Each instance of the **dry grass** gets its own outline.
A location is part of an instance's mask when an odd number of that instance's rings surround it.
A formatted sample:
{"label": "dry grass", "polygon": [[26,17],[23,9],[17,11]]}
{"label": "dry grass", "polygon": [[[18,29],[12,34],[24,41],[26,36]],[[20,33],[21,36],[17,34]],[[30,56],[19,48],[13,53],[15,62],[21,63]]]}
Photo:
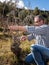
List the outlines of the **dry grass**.
{"label": "dry grass", "polygon": [[[21,65],[19,62],[19,58],[18,60],[17,56],[14,55],[11,51],[10,46],[11,48],[11,43],[12,39],[9,37],[10,38],[5,38],[4,40],[3,36],[4,38],[3,33],[0,33],[0,34],[2,37],[0,40],[0,65]],[[21,43],[19,47],[21,48],[21,57],[24,61],[24,59],[26,55],[26,54],[30,53],[30,46],[33,42],[34,44],[34,40],[30,41],[26,40],[27,41],[21,41]],[[49,63],[47,64],[49,65]]]}
{"label": "dry grass", "polygon": [[[2,32],[0,34],[0,65],[14,65],[18,64],[19,65],[18,63],[20,62],[18,60],[20,59],[16,58],[18,57],[14,55],[11,51],[10,46],[11,48],[11,43],[12,39],[10,37],[8,38],[4,38],[4,36]],[[19,47],[21,48],[21,54],[23,55],[21,55],[24,60],[25,54],[26,54],[30,52],[30,45],[31,45],[33,41],[30,41],[30,42],[27,40],[22,42],[21,40],[21,43]]]}

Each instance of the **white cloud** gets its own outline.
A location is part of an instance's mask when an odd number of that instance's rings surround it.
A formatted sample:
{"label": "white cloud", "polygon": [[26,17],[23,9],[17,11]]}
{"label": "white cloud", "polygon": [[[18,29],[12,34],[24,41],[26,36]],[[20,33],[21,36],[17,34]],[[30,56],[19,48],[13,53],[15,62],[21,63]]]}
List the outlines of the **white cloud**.
{"label": "white cloud", "polygon": [[24,8],[24,4],[22,0],[19,0],[18,4],[17,2],[17,7],[20,8]]}
{"label": "white cloud", "polygon": [[45,8],[41,9],[45,11]]}
{"label": "white cloud", "polygon": [[18,8],[22,8],[29,9],[23,4],[25,3],[21,0],[19,0],[18,4],[17,2],[17,6]]}
{"label": "white cloud", "polygon": [[[0,0],[2,2],[6,1],[4,0]],[[10,0],[5,0],[8,1]]]}
{"label": "white cloud", "polygon": [[0,0],[2,2],[6,0]]}
{"label": "white cloud", "polygon": [[27,10],[29,8],[25,7],[23,7]]}

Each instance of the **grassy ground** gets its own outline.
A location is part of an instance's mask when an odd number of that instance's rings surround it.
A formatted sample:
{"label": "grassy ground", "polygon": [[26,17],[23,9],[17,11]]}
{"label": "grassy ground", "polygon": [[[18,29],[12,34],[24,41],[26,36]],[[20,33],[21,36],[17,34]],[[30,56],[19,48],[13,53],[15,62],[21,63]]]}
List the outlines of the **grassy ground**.
{"label": "grassy ground", "polygon": [[[12,53],[14,52],[11,51],[11,47],[12,41],[11,37],[5,37],[5,36],[1,31],[0,34],[0,65],[23,65],[22,62],[19,61],[24,60],[26,55],[30,53],[30,46],[33,42],[34,44],[34,40],[30,41],[27,40],[22,42],[21,40],[20,42],[20,46],[19,44],[20,52],[21,52],[19,56],[21,58],[18,58],[18,56]],[[49,63],[47,64],[49,65]],[[19,53],[18,52],[18,54],[19,54]]]}
{"label": "grassy ground", "polygon": [[[9,37],[5,37],[1,31],[0,34],[0,65],[20,65],[19,60],[20,62],[19,58],[16,58],[18,57],[14,55],[10,48],[11,48],[12,39]],[[24,59],[25,57],[30,51],[30,45],[33,44],[31,43],[35,41],[30,41],[30,42],[27,40],[23,42],[21,40],[21,43],[19,47],[21,48],[21,56],[20,54],[21,59],[25,60]]]}

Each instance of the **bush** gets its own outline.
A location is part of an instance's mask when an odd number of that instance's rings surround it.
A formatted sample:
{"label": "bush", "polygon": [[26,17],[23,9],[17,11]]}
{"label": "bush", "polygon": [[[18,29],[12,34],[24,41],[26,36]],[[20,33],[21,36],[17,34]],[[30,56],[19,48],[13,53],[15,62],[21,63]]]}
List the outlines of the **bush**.
{"label": "bush", "polygon": [[3,28],[0,28],[1,33],[3,30]]}

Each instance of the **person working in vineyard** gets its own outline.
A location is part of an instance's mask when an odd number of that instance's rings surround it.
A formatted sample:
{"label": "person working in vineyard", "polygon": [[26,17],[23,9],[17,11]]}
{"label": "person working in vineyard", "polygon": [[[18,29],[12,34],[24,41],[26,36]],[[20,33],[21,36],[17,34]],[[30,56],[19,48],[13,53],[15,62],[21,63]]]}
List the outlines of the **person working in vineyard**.
{"label": "person working in vineyard", "polygon": [[[38,15],[34,17],[34,25],[32,26],[19,26],[15,25],[13,26],[9,26],[9,29],[14,30],[18,30],[26,32],[24,31],[26,31],[31,35],[28,36],[28,40],[36,39],[35,40],[35,44],[33,46],[33,43],[30,47],[31,51],[30,54],[27,55],[25,59],[25,62],[30,64],[31,63],[35,64],[36,62],[36,65],[45,65],[45,62],[48,58],[49,60],[49,25],[47,25],[45,24],[44,17],[42,15]],[[26,37],[25,36],[20,38],[23,39],[23,37],[25,41]]]}

